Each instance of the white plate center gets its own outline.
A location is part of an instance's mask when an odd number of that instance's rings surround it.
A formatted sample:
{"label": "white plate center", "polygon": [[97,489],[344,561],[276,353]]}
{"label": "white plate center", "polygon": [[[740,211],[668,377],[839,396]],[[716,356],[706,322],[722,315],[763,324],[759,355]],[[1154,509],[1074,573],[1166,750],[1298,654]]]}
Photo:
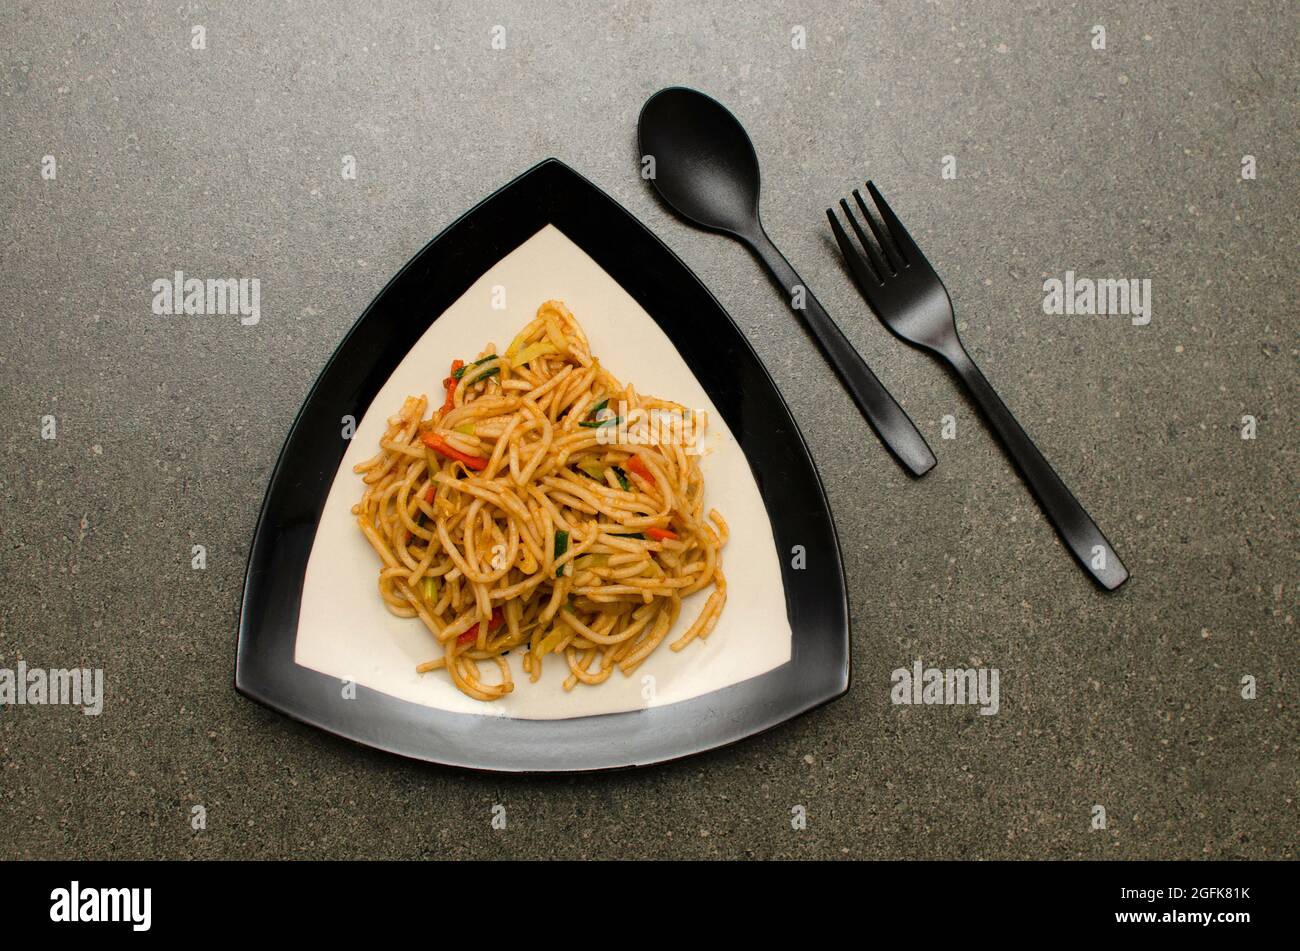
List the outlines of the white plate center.
{"label": "white plate center", "polygon": [[[448,711],[530,719],[553,719],[620,712],[685,701],[761,674],[790,661],[792,643],[779,560],[768,515],[744,453],[703,388],[665,333],[619,284],[555,227],[548,225],[491,268],[426,331],[394,371],[359,424],[330,489],[307,566],[295,648],[297,664],[409,701]],[[545,299],[563,300],[589,336],[592,352],[621,381],[634,383],[638,391],[708,412],[708,429],[700,462],[706,485],[705,506],[719,509],[732,533],[721,555],[729,589],[726,607],[711,636],[674,653],[668,646],[695,618],[712,587],[687,598],[677,624],[652,655],[627,678],[617,671],[603,684],[562,689],[568,668],[560,656],[547,657],[541,679],[533,684],[520,668],[521,650],[509,655],[516,687],[508,697],[486,704],[458,691],[444,670],[418,675],[416,665],[441,656],[442,650],[420,620],[399,618],[387,612],[377,590],[379,559],[359,531],[350,510],[365,488],[351,467],[376,453],[387,421],[408,395],[426,394],[437,403],[451,359],[472,359],[491,341],[503,350]],[[493,664],[480,665],[487,679],[495,683]],[[493,306],[501,288],[507,305],[498,311]]]}

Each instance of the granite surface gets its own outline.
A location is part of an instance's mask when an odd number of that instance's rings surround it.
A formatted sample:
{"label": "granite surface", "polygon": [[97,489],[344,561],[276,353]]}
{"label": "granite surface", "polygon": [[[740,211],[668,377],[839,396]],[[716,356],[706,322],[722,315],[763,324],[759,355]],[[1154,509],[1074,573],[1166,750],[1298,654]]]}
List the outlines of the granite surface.
{"label": "granite surface", "polygon": [[[0,706],[0,857],[812,857],[1295,858],[1297,850],[1297,337],[1297,6],[1293,3],[657,3],[7,4],[0,14],[2,429],[0,667],[102,667],[106,683],[101,716],[57,706]],[[747,333],[792,406],[832,499],[850,585],[854,681],[846,698],[754,740],[663,768],[577,778],[501,778],[418,765],[334,739],[237,696],[231,682],[243,572],[259,506],[287,427],[324,361],[384,281],[425,242],[478,199],[547,155],[565,160],[622,202],[693,267]],[[669,84],[695,85],[723,100],[747,126],[764,165],[764,217],[774,238],[931,440],[940,466],[914,483],[890,460],[745,250],[674,219],[637,175],[634,121],[644,99]],[[1075,566],[969,403],[937,363],[893,339],[866,312],[836,258],[822,209],[868,175],[879,182],[947,282],[972,354],[1124,557],[1133,579],[1107,597]],[[151,284],[174,271],[260,279],[261,318],[155,315]],[[891,704],[891,671],[923,664],[998,669],[1001,710]],[[1065,275],[1151,280],[1151,318],[1044,314],[1044,280]],[[194,544],[207,547],[207,570],[191,569]]]}

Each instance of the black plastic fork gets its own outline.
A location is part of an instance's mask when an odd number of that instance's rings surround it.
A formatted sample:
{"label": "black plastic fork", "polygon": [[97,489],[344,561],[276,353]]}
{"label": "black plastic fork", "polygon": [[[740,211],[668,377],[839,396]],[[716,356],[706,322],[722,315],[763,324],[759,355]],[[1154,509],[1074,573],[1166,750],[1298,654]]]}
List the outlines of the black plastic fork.
{"label": "black plastic fork", "polygon": [[841,225],[833,209],[827,209],[828,218],[852,276],[874,313],[897,337],[944,358],[967,387],[1068,548],[1101,586],[1111,591],[1126,582],[1129,574],[1105,536],[1058,476],[976,366],[958,336],[951,301],[943,283],[872,182],[865,183],[885,227],[882,231],[857,188],[851,193],[875,240],[868,237],[846,199],[839,204],[859,242],[856,247]]}

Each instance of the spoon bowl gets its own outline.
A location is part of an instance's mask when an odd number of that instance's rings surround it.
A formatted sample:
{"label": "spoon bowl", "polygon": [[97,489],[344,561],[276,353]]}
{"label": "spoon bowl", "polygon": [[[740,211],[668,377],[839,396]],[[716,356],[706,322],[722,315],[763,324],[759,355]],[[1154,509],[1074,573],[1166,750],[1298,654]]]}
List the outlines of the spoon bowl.
{"label": "spoon bowl", "polygon": [[654,158],[654,183],[661,196],[682,216],[703,227],[731,234],[749,236],[759,220],[760,171],[756,152],[744,128],[725,106],[701,92],[683,87],[669,87],[655,94],[643,106],[637,123],[641,154]]}

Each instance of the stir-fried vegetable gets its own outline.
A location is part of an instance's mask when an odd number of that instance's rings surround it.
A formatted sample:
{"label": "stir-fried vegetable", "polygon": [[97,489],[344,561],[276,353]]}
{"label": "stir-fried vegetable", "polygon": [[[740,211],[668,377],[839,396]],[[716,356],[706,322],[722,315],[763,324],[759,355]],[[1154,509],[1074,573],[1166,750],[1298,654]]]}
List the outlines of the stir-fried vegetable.
{"label": "stir-fried vegetable", "polygon": [[[553,554],[557,560],[567,552],[569,543],[569,532],[566,530],[558,530],[555,535]],[[563,574],[564,566],[562,565],[557,567],[555,576],[560,578]]]}
{"label": "stir-fried vegetable", "polygon": [[425,599],[431,606],[437,603],[438,599],[438,582],[436,578],[431,576],[426,576],[422,581],[422,591]]}
{"label": "stir-fried vegetable", "polygon": [[653,474],[638,455],[633,455],[628,458],[626,465],[627,469],[634,474],[640,477],[652,485],[656,485],[656,481]]}
{"label": "stir-fried vegetable", "polygon": [[489,462],[487,458],[472,455],[455,448],[435,432],[427,432],[421,438],[425,445],[437,452],[447,457],[461,462],[467,467],[476,471],[484,470]]}
{"label": "stir-fried vegetable", "polygon": [[631,484],[623,470],[617,466],[611,467],[621,487],[624,491],[631,491]]}
{"label": "stir-fried vegetable", "polygon": [[456,361],[461,365],[453,370],[453,375],[457,380],[461,379],[470,368],[480,365],[499,358],[497,354],[490,354],[490,355],[480,358],[467,366],[462,361]]}
{"label": "stir-fried vegetable", "polygon": [[512,341],[505,351],[505,355],[513,361],[518,363],[516,358],[518,354],[523,346],[527,336],[525,327],[525,331],[521,331]]}
{"label": "stir-fried vegetable", "polygon": [[567,629],[562,625],[556,627],[539,642],[534,650],[534,654],[539,658],[555,650],[564,637]]}
{"label": "stir-fried vegetable", "polygon": [[[457,643],[463,647],[476,641],[479,631],[479,623],[475,623],[467,630],[457,637]],[[495,608],[489,620],[488,633],[490,634],[504,623],[504,615],[501,608]]]}
{"label": "stir-fried vegetable", "polygon": [[511,357],[512,364],[516,366],[525,365],[542,356],[558,352],[555,346],[547,341],[540,341],[527,346]]}
{"label": "stir-fried vegetable", "polygon": [[443,382],[446,392],[446,398],[441,410],[444,415],[454,409],[454,395],[457,383],[464,367],[464,361],[457,359],[452,362],[450,369],[450,374]]}
{"label": "stir-fried vegetable", "polygon": [[671,530],[655,527],[650,527],[645,530],[645,535],[649,538],[655,540],[678,540],[679,536]]}
{"label": "stir-fried vegetable", "polygon": [[577,462],[576,466],[579,470],[597,481],[604,483],[606,467],[593,460],[588,459]]}
{"label": "stir-fried vegetable", "polygon": [[612,416],[602,420],[584,420],[579,422],[579,426],[587,428],[600,428],[609,425],[615,425],[621,420],[621,416]]}

